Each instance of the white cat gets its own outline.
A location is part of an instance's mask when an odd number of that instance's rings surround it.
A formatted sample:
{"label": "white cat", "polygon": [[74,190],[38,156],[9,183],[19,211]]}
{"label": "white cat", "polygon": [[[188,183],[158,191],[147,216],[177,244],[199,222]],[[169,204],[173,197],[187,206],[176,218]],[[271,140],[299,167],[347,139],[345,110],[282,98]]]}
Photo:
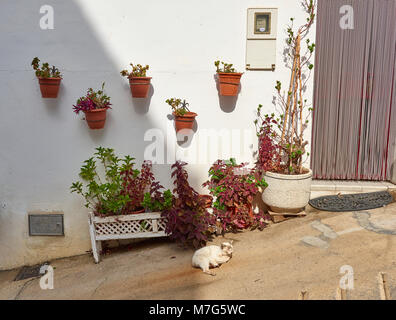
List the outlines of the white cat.
{"label": "white cat", "polygon": [[197,268],[201,268],[205,274],[209,274],[215,276],[215,273],[209,270],[210,267],[218,267],[222,264],[227,262],[232,256],[233,248],[232,244],[232,240],[229,242],[225,242],[221,244],[221,247],[214,245],[204,247],[200,249],[195,252],[192,258],[192,266]]}

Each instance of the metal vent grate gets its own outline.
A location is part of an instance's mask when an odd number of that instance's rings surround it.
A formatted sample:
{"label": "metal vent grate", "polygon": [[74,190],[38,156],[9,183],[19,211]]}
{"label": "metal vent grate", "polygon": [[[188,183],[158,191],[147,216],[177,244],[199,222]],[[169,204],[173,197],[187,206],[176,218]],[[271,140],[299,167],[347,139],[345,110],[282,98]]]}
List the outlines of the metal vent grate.
{"label": "metal vent grate", "polygon": [[64,236],[64,223],[63,214],[29,214],[29,236]]}

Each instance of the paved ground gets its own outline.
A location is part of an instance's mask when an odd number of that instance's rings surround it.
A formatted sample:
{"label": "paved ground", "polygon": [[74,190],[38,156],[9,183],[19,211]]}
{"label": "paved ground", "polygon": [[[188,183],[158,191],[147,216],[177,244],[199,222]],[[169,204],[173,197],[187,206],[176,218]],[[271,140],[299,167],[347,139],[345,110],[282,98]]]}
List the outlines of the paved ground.
{"label": "paved ground", "polygon": [[[90,255],[85,255],[50,262],[55,269],[54,290],[40,290],[38,279],[13,282],[18,270],[0,272],[0,299],[296,299],[301,290],[308,290],[310,299],[334,299],[336,288],[342,275],[339,272],[341,265],[352,265],[354,272],[354,289],[350,292],[348,299],[380,299],[377,277],[379,272],[387,272],[392,297],[396,300],[396,202],[384,208],[354,213],[335,213],[312,211],[304,218],[297,218],[273,225],[261,232],[257,231],[225,235],[229,239],[233,239],[235,253],[230,262],[216,269],[217,276],[213,277],[203,274],[200,270],[191,268],[192,250],[182,250],[169,241],[161,239],[145,241],[134,245],[132,249],[116,252],[105,256],[100,264],[96,265]],[[222,237],[215,239],[214,243],[221,243]]]}

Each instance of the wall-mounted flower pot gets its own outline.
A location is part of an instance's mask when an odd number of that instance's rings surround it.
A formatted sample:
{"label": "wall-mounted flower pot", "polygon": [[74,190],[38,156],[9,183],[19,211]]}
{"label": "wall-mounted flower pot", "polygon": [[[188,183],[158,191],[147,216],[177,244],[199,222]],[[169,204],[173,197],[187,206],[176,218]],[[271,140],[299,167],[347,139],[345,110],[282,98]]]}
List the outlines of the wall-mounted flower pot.
{"label": "wall-mounted flower pot", "polygon": [[40,90],[43,98],[57,98],[58,93],[60,84],[62,78],[43,78],[39,77],[38,80],[39,80]]}
{"label": "wall-mounted flower pot", "polygon": [[150,86],[150,83],[152,78],[150,77],[131,77],[130,79],[129,77],[129,82],[132,95],[133,98],[147,98]]}
{"label": "wall-mounted flower pot", "polygon": [[222,96],[237,96],[238,94],[241,76],[242,76],[242,73],[223,73],[219,72],[218,75],[220,94]]}
{"label": "wall-mounted flower pot", "polygon": [[194,120],[197,115],[196,113],[192,112],[188,112],[181,116],[175,115],[173,112],[173,114],[175,118],[175,122],[176,132],[177,132],[183,129],[192,129],[193,127]]}
{"label": "wall-mounted flower pot", "polygon": [[108,109],[105,108],[101,109],[96,109],[88,111],[84,111],[86,120],[88,125],[90,129],[100,129],[104,128],[105,122],[106,120],[107,110]]}

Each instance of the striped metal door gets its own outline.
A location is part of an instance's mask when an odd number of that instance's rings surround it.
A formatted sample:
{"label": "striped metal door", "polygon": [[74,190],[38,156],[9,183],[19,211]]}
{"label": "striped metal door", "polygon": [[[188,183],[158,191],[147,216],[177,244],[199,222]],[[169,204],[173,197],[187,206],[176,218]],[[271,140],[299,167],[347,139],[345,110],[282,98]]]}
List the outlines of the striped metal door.
{"label": "striped metal door", "polygon": [[[396,134],[396,1],[380,0],[330,0],[319,0],[318,6],[314,87],[314,104],[311,155],[311,164],[315,179],[376,180],[389,180],[391,175],[391,163],[393,159]],[[346,29],[340,22],[343,16],[341,8],[347,4],[351,8],[353,23]]]}

